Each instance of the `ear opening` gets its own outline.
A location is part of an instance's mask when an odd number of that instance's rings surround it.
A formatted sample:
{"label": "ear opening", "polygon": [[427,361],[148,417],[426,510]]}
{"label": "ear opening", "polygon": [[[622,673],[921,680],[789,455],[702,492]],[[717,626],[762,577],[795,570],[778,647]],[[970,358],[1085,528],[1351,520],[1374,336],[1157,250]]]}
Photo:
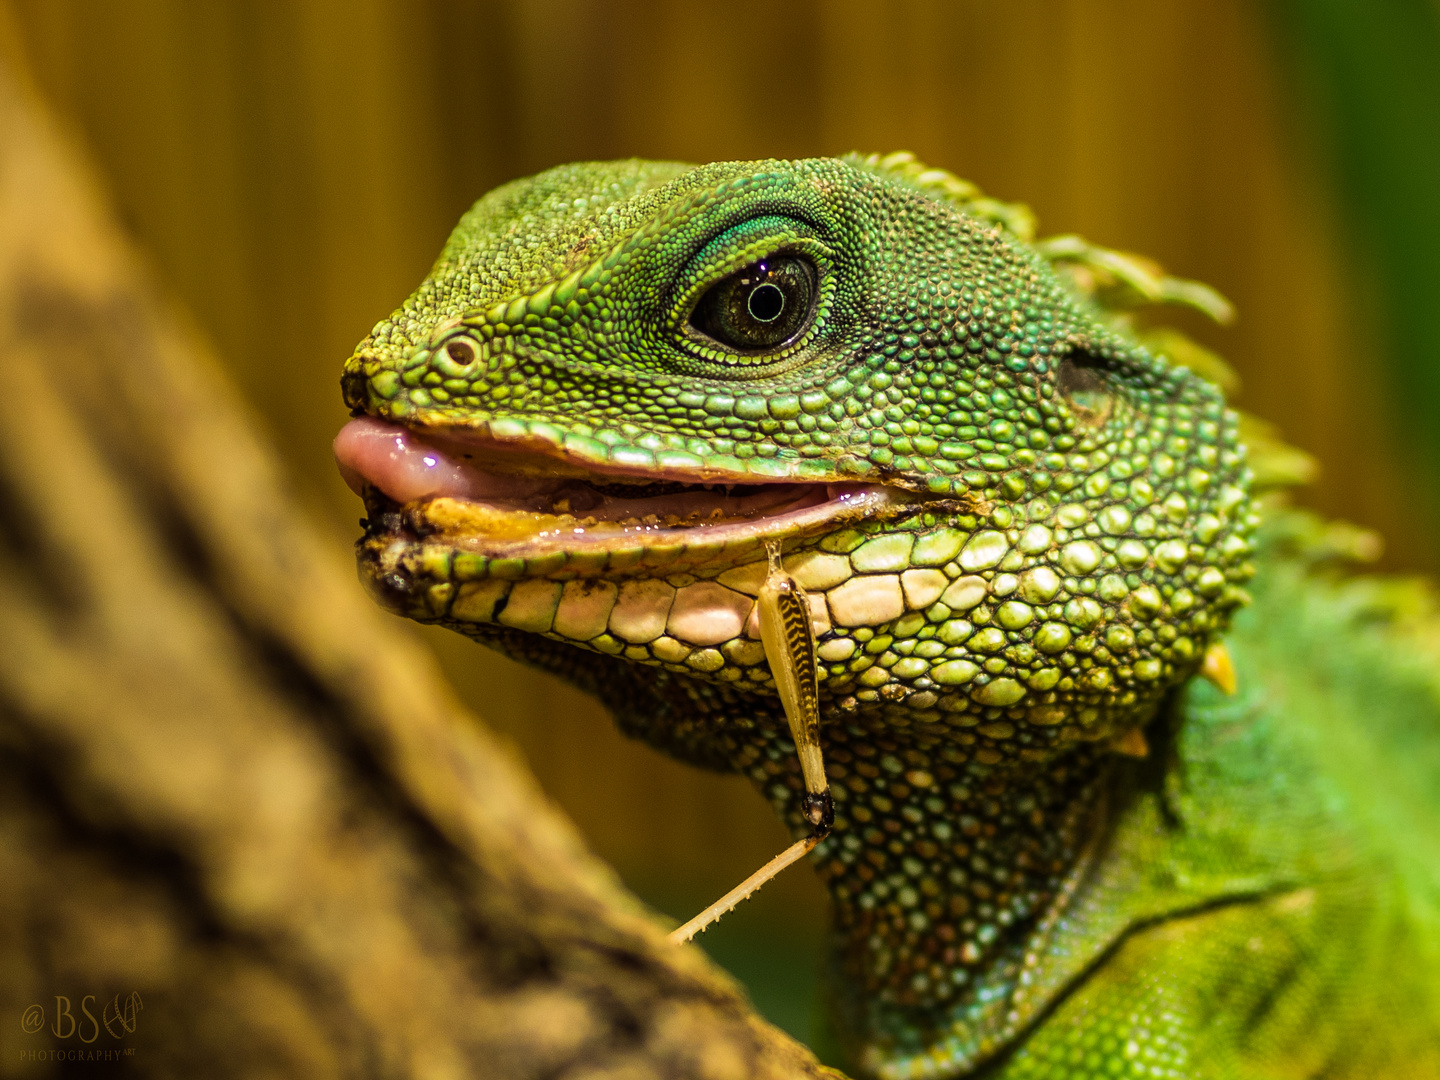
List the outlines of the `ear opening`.
{"label": "ear opening", "polygon": [[1056,388],[1064,400],[1087,426],[1100,427],[1108,420],[1113,410],[1114,396],[1109,383],[1111,364],[1105,357],[1083,348],[1075,348],[1065,355],[1056,372]]}

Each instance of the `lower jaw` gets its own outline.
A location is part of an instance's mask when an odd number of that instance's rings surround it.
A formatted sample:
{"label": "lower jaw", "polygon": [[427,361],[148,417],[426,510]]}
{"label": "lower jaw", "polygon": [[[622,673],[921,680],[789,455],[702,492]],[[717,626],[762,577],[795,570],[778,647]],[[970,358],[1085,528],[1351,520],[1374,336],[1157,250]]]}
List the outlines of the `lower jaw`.
{"label": "lower jaw", "polygon": [[[376,601],[396,614],[423,622],[440,622],[468,633],[519,630],[606,652],[633,653],[647,642],[666,637],[651,660],[680,664],[700,675],[714,668],[705,658],[726,643],[751,665],[764,665],[752,601],[765,577],[769,546],[790,553],[857,538],[856,527],[873,520],[896,521],[920,512],[949,516],[959,508],[885,489],[867,490],[837,505],[827,501],[772,517],[693,528],[645,528],[576,534],[556,529],[520,529],[536,523],[452,496],[420,499],[401,506],[373,487],[366,490],[367,530],[357,546],[359,576]],[[815,597],[817,634],[830,627],[823,597]],[[480,528],[492,516],[518,536],[508,537],[504,529]]]}

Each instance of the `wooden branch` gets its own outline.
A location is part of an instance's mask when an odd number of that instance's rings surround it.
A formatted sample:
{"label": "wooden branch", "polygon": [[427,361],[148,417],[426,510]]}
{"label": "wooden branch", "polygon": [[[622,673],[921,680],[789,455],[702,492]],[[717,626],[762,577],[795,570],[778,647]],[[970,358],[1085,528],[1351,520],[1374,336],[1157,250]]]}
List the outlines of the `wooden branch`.
{"label": "wooden branch", "polygon": [[[0,1076],[45,1075],[62,1067],[45,1059],[129,1048],[132,1071],[157,1076],[795,1077],[829,1075],[804,1048],[756,1017],[736,987],[695,948],[676,946],[586,847],[528,776],[455,701],[414,639],[362,596],[345,545],[320,535],[298,510],[277,464],[198,336],[161,295],[110,219],[87,173],[12,66],[0,69],[0,860]],[[135,990],[144,1004],[120,1039],[82,1015]],[[44,1026],[31,1034],[19,1021],[31,1004],[46,1010]]]}

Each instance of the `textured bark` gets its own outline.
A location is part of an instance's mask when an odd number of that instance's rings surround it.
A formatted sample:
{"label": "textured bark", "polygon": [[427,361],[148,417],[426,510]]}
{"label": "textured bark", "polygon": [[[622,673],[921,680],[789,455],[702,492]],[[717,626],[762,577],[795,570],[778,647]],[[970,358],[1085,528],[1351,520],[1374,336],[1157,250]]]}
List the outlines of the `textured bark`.
{"label": "textured bark", "polygon": [[[104,1052],[121,1072],[161,1076],[815,1076],[824,1073],[807,1050],[757,1018],[732,983],[692,947],[673,947],[509,755],[456,703],[412,638],[362,596],[344,545],[319,535],[299,511],[276,464],[198,336],[162,297],[107,215],[84,164],[56,132],[15,70],[0,68],[0,733],[0,1076],[38,1076],[70,1071],[57,1061]],[[143,1005],[129,1031],[86,1019],[134,991]],[[44,1026],[30,1033],[23,1016],[31,1005],[45,1009]]]}

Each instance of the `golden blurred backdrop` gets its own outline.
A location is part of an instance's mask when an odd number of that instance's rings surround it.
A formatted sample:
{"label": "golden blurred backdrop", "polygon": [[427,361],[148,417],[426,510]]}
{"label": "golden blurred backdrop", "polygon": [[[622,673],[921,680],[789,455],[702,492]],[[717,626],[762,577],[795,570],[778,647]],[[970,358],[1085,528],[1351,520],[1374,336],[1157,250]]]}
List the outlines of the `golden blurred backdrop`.
{"label": "golden blurred backdrop", "polygon": [[[1287,112],[1261,9],[1242,0],[914,0],[885,4],[853,0],[703,3],[674,0],[288,0],[10,0],[14,23],[40,88],[93,150],[119,209],[166,284],[200,321],[292,466],[294,480],[343,546],[355,537],[359,505],[335,474],[328,443],[346,417],[337,389],[338,366],[356,342],[418,284],[461,211],[493,185],[570,160],[636,156],[698,161],[905,149],[1036,210],[1043,233],[1071,232],[1158,258],[1174,273],[1215,284],[1241,311],[1234,328],[1184,325],[1234,362],[1244,381],[1241,405],[1273,421],[1325,464],[1310,503],[1388,534],[1391,566],[1436,570],[1433,539],[1403,494],[1403,463],[1372,380],[1365,284],[1343,246],[1326,186],[1313,172],[1308,140]],[[444,632],[425,633],[455,685],[481,715],[516,741],[547,789],[631,884],[676,915],[729,887],[787,840],[745,781],[699,774],[619,737],[597,707],[576,693]],[[791,872],[710,939],[721,955],[730,934],[777,942],[751,985],[776,1019],[803,1028],[793,957],[812,953],[824,915],[820,889],[808,873]]]}

